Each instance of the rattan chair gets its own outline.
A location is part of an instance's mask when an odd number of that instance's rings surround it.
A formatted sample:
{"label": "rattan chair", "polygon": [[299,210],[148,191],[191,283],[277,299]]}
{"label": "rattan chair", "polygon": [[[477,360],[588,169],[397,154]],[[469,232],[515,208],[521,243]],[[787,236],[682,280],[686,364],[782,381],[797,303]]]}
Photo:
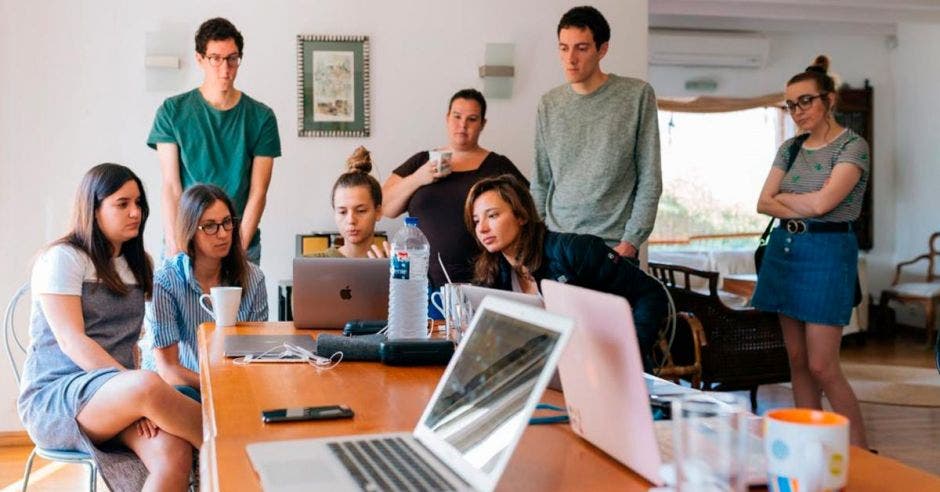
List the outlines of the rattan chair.
{"label": "rattan chair", "polygon": [[[89,470],[89,488],[92,492],[96,492],[98,471],[97,465],[92,456],[86,453],[72,450],[60,450],[46,449],[36,445],[30,454],[27,460],[22,481],[22,490],[26,492],[35,457],[38,456],[44,459],[57,462],[86,465]],[[27,351],[26,347],[19,338],[14,327],[16,309],[19,302],[29,291],[30,285],[26,283],[18,289],[11,299],[5,310],[3,326],[4,335],[3,339],[5,352],[18,387],[21,375],[16,353],[20,356],[25,355]]]}
{"label": "rattan chair", "polygon": [[[687,361],[694,361],[694,345],[699,345],[701,362],[701,389],[723,391],[749,390],[752,409],[757,409],[757,390],[760,385],[786,382],[790,380],[789,363],[777,314],[762,312],[751,308],[733,309],[724,304],[718,294],[718,273],[697,270],[681,266],[650,262],[650,273],[663,282],[670,291],[677,311],[692,313],[701,324],[702,333],[699,337],[692,334],[677,337],[672,352],[680,366]],[[707,281],[707,291],[700,291],[690,288],[690,281],[694,277],[701,277]]]}

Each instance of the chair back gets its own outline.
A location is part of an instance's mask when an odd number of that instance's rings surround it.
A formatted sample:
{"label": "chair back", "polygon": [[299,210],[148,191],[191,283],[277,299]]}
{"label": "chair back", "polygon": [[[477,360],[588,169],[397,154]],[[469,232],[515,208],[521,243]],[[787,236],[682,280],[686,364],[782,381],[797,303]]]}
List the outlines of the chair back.
{"label": "chair back", "polygon": [[[734,390],[747,389],[760,384],[767,384],[790,381],[789,363],[778,318],[775,313],[762,312],[752,308],[734,309],[725,305],[718,294],[717,286],[719,278],[719,272],[697,270],[677,265],[649,262],[650,273],[662,281],[670,291],[677,311],[691,313],[699,320],[703,330],[701,353],[702,381],[706,389]],[[708,287],[707,293],[690,288],[695,277],[706,279]],[[681,354],[682,361],[690,358],[686,355]]]}
{"label": "chair back", "polygon": [[925,282],[930,283],[940,280],[940,275],[936,272],[935,268],[937,264],[937,258],[940,254],[940,232],[935,232],[930,237],[928,242],[929,252],[918,256],[910,260],[901,262],[897,264],[894,278],[891,285],[893,286],[901,284],[902,268],[916,263],[922,260],[927,260],[927,269]]}
{"label": "chair back", "polygon": [[15,328],[16,310],[20,299],[26,296],[30,288],[29,281],[20,287],[14,294],[7,305],[4,313],[3,324],[3,336],[4,350],[18,386],[20,382],[20,367],[16,357],[25,355],[27,351],[26,345],[20,340]]}

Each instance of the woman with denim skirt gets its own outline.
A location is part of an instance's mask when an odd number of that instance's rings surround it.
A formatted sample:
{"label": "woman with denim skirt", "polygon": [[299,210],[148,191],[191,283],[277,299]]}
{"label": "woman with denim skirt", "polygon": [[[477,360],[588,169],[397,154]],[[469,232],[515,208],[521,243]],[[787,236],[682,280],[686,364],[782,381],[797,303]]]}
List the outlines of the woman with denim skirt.
{"label": "woman with denim skirt", "polygon": [[780,147],[760,195],[756,211],[781,219],[773,230],[760,269],[752,305],[760,310],[778,313],[789,358],[795,405],[799,407],[822,409],[822,394],[826,395],[833,409],[850,419],[850,440],[853,445],[866,447],[864,424],[856,396],[841,370],[839,356],[842,329],[850,320],[856,293],[858,247],[851,223],[859,217],[870,170],[869,148],[866,141],[854,132],[839,125],[834,118],[833,109],[837,101],[836,83],[828,73],[829,58],[820,55],[810,67],[790,79],[785,89],[786,105],[795,124],[808,135],[800,146],[790,139]]}

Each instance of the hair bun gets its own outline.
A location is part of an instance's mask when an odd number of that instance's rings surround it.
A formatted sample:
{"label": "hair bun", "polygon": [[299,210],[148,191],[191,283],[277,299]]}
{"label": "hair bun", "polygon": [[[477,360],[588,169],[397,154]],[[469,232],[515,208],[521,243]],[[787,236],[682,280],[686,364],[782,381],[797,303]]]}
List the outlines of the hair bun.
{"label": "hair bun", "polygon": [[356,172],[369,173],[373,168],[370,152],[363,146],[358,146],[348,158],[346,163],[347,165],[348,172]]}
{"label": "hair bun", "polygon": [[819,72],[817,73],[827,74],[829,69],[830,63],[828,56],[820,54],[814,59],[813,64],[806,68],[806,72]]}

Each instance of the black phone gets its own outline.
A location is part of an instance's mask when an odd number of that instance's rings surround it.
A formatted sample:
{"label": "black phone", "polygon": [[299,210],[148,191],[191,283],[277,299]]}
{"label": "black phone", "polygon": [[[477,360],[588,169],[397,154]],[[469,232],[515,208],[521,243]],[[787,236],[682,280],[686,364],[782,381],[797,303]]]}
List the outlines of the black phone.
{"label": "black phone", "polygon": [[267,410],[262,410],[262,421],[266,423],[284,422],[310,420],[323,420],[349,418],[353,417],[354,413],[348,406],[342,405],[327,405],[329,406],[305,407],[287,408]]}

